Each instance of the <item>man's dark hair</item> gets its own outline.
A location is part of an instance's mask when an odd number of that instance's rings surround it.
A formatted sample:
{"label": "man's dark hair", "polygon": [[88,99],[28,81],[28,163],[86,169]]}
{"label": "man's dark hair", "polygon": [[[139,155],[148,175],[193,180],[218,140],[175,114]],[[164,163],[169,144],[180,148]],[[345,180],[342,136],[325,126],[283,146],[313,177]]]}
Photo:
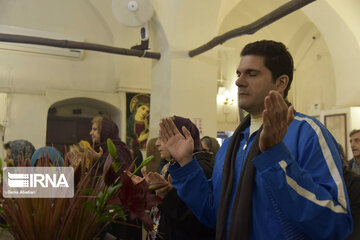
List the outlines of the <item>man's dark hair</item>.
{"label": "man's dark hair", "polygon": [[292,57],[283,43],[273,41],[269,40],[263,40],[261,41],[257,41],[249,44],[245,46],[241,53],[241,56],[252,55],[260,56],[264,57],[264,65],[271,71],[273,80],[277,79],[280,75],[286,75],[290,78],[287,86],[284,92],[284,98],[286,98],[292,82],[294,66]]}
{"label": "man's dark hair", "polygon": [[349,137],[350,137],[355,134],[359,132],[360,132],[360,129],[354,129],[350,132]]}

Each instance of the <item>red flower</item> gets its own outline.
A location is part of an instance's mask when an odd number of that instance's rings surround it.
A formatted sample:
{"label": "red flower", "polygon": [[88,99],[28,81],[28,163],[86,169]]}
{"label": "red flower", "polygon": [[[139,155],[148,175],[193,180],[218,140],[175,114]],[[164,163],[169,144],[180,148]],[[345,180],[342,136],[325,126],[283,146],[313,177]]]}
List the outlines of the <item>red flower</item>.
{"label": "red flower", "polygon": [[144,180],[137,184],[133,184],[132,180],[126,173],[122,173],[120,179],[121,179],[122,187],[121,186],[119,197],[116,198],[109,201],[109,203],[114,204],[121,204],[129,210],[130,214],[130,219],[140,218],[146,225],[149,230],[152,230],[153,224],[152,220],[147,212],[154,206],[158,205],[161,201],[161,199],[150,191],[149,190],[149,184]]}

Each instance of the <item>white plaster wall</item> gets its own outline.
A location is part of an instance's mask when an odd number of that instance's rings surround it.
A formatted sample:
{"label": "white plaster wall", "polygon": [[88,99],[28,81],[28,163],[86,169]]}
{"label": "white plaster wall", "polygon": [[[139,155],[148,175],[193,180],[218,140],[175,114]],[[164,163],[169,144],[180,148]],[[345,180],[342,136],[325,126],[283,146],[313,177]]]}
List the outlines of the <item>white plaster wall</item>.
{"label": "white plaster wall", "polygon": [[0,125],[3,126],[6,124],[7,107],[7,102],[8,94],[6,93],[0,93]]}
{"label": "white plaster wall", "polygon": [[[0,70],[0,87],[10,87],[16,91],[37,90],[42,90],[50,88],[65,89],[73,89],[86,90],[95,89],[104,91],[116,88],[113,60],[113,56],[108,54],[86,51],[83,61],[73,61],[66,59],[54,57],[30,54],[24,54],[5,51],[1,51],[0,58],[0,63],[2,67]],[[80,36],[86,40],[84,41],[105,44],[111,44],[111,36],[101,22],[98,17],[85,1],[47,1],[39,0],[37,1],[2,1],[0,7],[0,20],[1,24],[56,33],[73,36]]]}
{"label": "white plaster wall", "polygon": [[295,67],[294,78],[292,85],[293,90],[290,94],[292,95],[292,101],[297,111],[315,116],[320,114],[313,108],[314,104],[318,104],[319,110],[331,109],[336,106],[336,84],[332,61],[329,51],[322,35],[319,34],[315,31],[309,31],[304,37],[301,47],[299,47],[294,58]]}
{"label": "white plaster wall", "polygon": [[[85,51],[84,59],[78,60],[70,60],[65,58],[0,50],[0,89],[9,93],[5,141],[23,138],[28,139],[37,147],[44,146],[46,139],[46,129],[47,111],[52,104],[65,99],[77,97],[85,97],[97,99],[113,105],[120,110],[112,118],[118,123],[122,139],[124,139],[126,132],[125,128],[126,116],[122,113],[125,108],[125,96],[123,92],[117,93],[123,89],[130,89],[135,92],[144,89],[150,89],[151,60],[89,51]],[[0,24],[8,25],[57,33],[73,36],[80,36],[87,42],[96,43],[127,48],[139,43],[140,35],[136,29],[128,29],[122,25],[122,35],[114,36],[112,30],[120,26],[114,24],[110,27],[109,23],[117,23],[113,20],[109,22],[101,14],[104,9],[98,9],[88,1],[48,1],[39,0],[35,1],[0,1]]]}
{"label": "white plaster wall", "polygon": [[202,120],[203,135],[216,136],[216,99],[217,87],[216,83],[217,77],[217,69],[216,65],[217,61],[216,56],[216,51],[210,51],[206,54],[193,58],[177,56],[174,56],[172,60],[172,76],[170,93],[171,97],[171,115],[178,115],[192,119],[197,118]]}
{"label": "white plaster wall", "polygon": [[[162,53],[161,61],[86,51],[84,59],[79,61],[73,61],[61,58],[0,51],[0,90],[10,92],[7,119],[9,123],[5,132],[5,138],[18,137],[29,130],[29,135],[34,136],[47,126],[39,126],[44,121],[49,106],[57,101],[78,96],[98,98],[125,110],[124,96],[126,91],[151,92],[152,113],[150,126],[152,135],[157,135],[157,125],[160,117],[179,113],[192,118],[204,117],[204,134],[213,136],[216,129],[236,127],[237,122],[216,123],[216,106],[217,56],[215,52],[191,58],[186,56],[188,50],[192,49],[208,41],[219,33],[247,24],[286,2],[285,0],[271,1],[256,0],[228,1],[210,1],[206,3],[206,12],[202,1],[162,1],[154,0],[155,14],[151,22],[150,47]],[[296,86],[292,95],[296,103],[296,108],[306,113],[310,104],[321,102],[324,109],[330,109],[334,107],[359,105],[359,89],[353,82],[360,78],[356,69],[360,62],[358,17],[359,2],[355,0],[327,0],[313,3],[303,9],[284,18],[253,35],[230,40],[222,45],[234,49],[231,53],[225,69],[229,85],[233,85],[234,73],[239,61],[239,53],[245,43],[265,38],[281,41],[287,44],[297,60],[297,49],[303,53],[304,60],[296,74]],[[0,1],[0,24],[4,24],[84,37],[85,41],[128,48],[139,43],[139,28],[128,28],[117,23],[111,12],[111,3],[93,0],[77,1],[69,1],[42,0],[30,1]],[[299,29],[313,20],[322,38],[307,52],[304,48],[311,24],[299,33]],[[43,145],[46,137],[40,136],[37,145]],[[24,118],[30,109],[32,118]],[[125,116],[121,115],[121,123],[126,121]],[[330,84],[336,78],[336,86]],[[187,86],[192,85],[197,88],[191,89]],[[121,124],[122,133],[126,127]],[[236,6],[233,10],[228,6]]]}
{"label": "white plaster wall", "polygon": [[304,12],[314,23],[323,35],[330,52],[334,68],[336,83],[336,107],[347,107],[359,104],[359,98],[360,88],[358,85],[354,85],[354,81],[360,78],[360,72],[356,70],[360,64],[360,47],[358,39],[358,31],[352,31],[352,28],[357,28],[358,22],[357,20],[349,21],[345,20],[354,16],[358,16],[360,1],[341,1],[341,5],[347,6],[335,11],[334,6],[340,4],[340,2],[335,4],[334,1],[317,1],[304,8]]}
{"label": "white plaster wall", "polygon": [[21,139],[25,139],[33,143],[36,149],[37,148],[45,145],[46,140],[47,112],[49,104],[46,100],[44,101],[45,96],[37,95],[13,94],[9,95],[8,108],[8,112],[6,128],[5,135],[5,142],[13,140]]}
{"label": "white plaster wall", "polygon": [[[5,142],[18,139],[25,139],[33,143],[33,145],[37,148],[45,145],[46,141],[47,115],[49,107],[55,103],[66,99],[82,97],[97,99],[110,104],[118,108],[125,99],[120,99],[119,94],[105,93],[92,93],[76,91],[61,91],[58,90],[54,91],[49,91],[44,95],[10,94],[8,104],[9,109],[7,119],[5,135]],[[124,139],[125,135],[124,126],[124,122],[121,118],[124,112],[119,109],[119,115],[110,116],[114,119],[114,121],[118,123],[122,138]]]}
{"label": "white plaster wall", "polygon": [[351,130],[356,129],[360,129],[360,107],[351,107],[350,110],[351,118],[351,122],[350,124],[351,128],[349,132],[349,134]]}
{"label": "white plaster wall", "polygon": [[[188,51],[209,40],[216,33],[216,29],[211,27],[216,25],[217,14],[219,2],[212,1],[206,4],[206,12],[202,2],[186,1],[153,1],[156,10],[156,14],[152,23],[157,30],[154,35],[156,48],[161,52],[162,56],[161,61],[153,63],[151,95],[150,138],[158,136],[158,124],[161,117],[177,115],[193,119],[191,120],[202,118],[203,134],[215,136],[217,131],[216,124],[216,95],[217,61],[216,52],[211,52],[192,58],[188,57]],[[196,24],[193,23],[196,18]]]}

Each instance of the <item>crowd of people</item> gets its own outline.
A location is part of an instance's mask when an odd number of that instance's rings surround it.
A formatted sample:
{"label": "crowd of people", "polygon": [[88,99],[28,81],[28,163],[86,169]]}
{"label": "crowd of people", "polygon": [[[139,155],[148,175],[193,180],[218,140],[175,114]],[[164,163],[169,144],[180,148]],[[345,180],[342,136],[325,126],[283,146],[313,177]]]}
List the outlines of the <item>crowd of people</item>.
{"label": "crowd of people", "polygon": [[[173,116],[161,119],[159,137],[148,141],[146,154],[156,156],[153,164],[141,170],[142,174],[131,178],[135,184],[144,181],[150,184],[162,184],[155,192],[163,201],[157,206],[152,208],[150,213],[153,221],[153,230],[147,233],[147,239],[268,239],[360,239],[360,167],[360,130],[351,130],[350,139],[353,158],[348,162],[344,151],[326,127],[316,119],[296,111],[287,98],[293,78],[294,65],[292,57],[283,43],[265,40],[251,43],[245,46],[241,53],[241,60],[236,72],[238,77],[235,83],[238,89],[238,106],[248,113],[230,138],[226,139],[221,147],[216,139],[208,136],[200,137],[198,128],[187,117]],[[111,138],[117,150],[116,160],[121,164],[121,170],[126,171],[135,159],[142,159],[142,153],[129,148],[120,138],[117,124],[107,117],[100,116],[93,119],[90,134],[92,142],[82,141],[71,146],[65,158],[53,147],[47,146],[36,150],[32,144],[25,140],[11,141],[5,144],[6,154],[5,162],[9,165],[17,166],[20,159],[29,159],[28,165],[37,166],[45,156],[51,160],[52,165],[57,166],[69,165],[76,167],[85,156],[87,169],[96,161],[101,172],[109,163],[106,139]],[[120,226],[112,225],[113,230]]]}

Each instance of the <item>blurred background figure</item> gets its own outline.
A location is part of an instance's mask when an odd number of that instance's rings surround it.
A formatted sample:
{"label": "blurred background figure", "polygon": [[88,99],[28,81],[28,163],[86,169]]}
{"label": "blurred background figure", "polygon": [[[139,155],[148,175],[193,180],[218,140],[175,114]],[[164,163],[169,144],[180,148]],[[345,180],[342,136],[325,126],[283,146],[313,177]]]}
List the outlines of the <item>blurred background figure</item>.
{"label": "blurred background figure", "polygon": [[351,149],[353,154],[353,158],[349,161],[349,168],[353,171],[358,174],[360,174],[360,129],[355,129],[351,131],[349,135],[350,137],[350,141]]}
{"label": "blurred background figure", "polygon": [[114,144],[117,150],[117,156],[116,160],[122,164],[120,168],[121,170],[125,170],[130,166],[132,162],[131,153],[129,149],[126,145],[119,137],[119,133],[118,126],[110,118],[101,116],[93,117],[92,123],[92,127],[90,133],[92,141],[93,151],[89,148],[89,157],[95,159],[99,159],[99,170],[101,174],[105,166],[106,160],[109,154],[107,146],[107,139],[110,138]]}
{"label": "blurred background figure", "polygon": [[[107,139],[110,138],[116,147],[117,153],[116,161],[121,164],[119,169],[118,174],[129,168],[132,162],[132,155],[128,147],[119,137],[119,132],[117,124],[107,117],[103,116],[97,116],[92,119],[92,127],[90,133],[93,148],[88,148],[89,152],[88,152],[90,159],[93,159],[95,165],[96,163],[95,169],[98,168],[97,176],[102,175],[103,172],[107,170],[108,166],[112,163],[112,159],[109,157],[109,153],[107,145]],[[103,239],[110,235],[116,239],[122,239],[130,240],[134,239],[128,236],[132,234],[132,227],[123,224],[117,223],[110,223],[106,228],[101,235],[100,239]],[[130,220],[126,223],[129,224]],[[139,240],[135,238],[134,240]]]}
{"label": "blurred background figure", "polygon": [[220,147],[220,146],[216,138],[211,137],[207,136],[203,136],[205,137],[201,138],[201,143],[204,150],[213,154],[212,159],[212,166],[214,163],[216,154]]}
{"label": "blurred background figure", "polygon": [[70,144],[69,151],[66,155],[68,160],[69,160],[70,166],[77,167],[83,158],[86,157],[85,163],[85,167],[88,169],[91,165],[93,158],[92,160],[89,156],[90,154],[88,153],[93,151],[91,146],[89,142],[84,140],[82,140],[79,142],[75,144],[71,145]]}
{"label": "blurred background figure", "polygon": [[[160,137],[156,140],[155,144],[161,156],[161,161],[160,165],[162,168],[160,173],[154,172],[150,172],[145,176],[145,180],[153,184],[165,184],[166,186],[157,190],[156,193],[162,199],[162,203],[157,206],[152,208],[151,213],[153,221],[153,231],[148,232],[148,239],[152,240],[159,239],[166,239],[189,240],[193,239],[200,240],[210,240],[215,238],[215,233],[214,229],[207,228],[197,220],[195,216],[182,200],[178,197],[176,189],[171,186],[171,177],[168,171],[169,166],[173,163],[172,157],[165,144]],[[190,119],[177,116],[171,117],[179,132],[183,134],[182,127],[186,127],[194,140],[194,149],[193,154],[196,158],[198,163],[203,170],[207,178],[210,178],[212,173],[211,159],[211,155],[209,152],[203,151],[198,129],[194,123],[192,123]]]}
{"label": "blurred background figure", "polygon": [[49,166],[49,164],[56,166],[63,166],[63,158],[60,153],[56,148],[48,146],[45,146],[40,148],[35,151],[31,158],[31,166]]}
{"label": "blurred background figure", "polygon": [[157,172],[158,170],[160,171],[161,169],[159,170],[160,162],[161,158],[160,153],[158,149],[155,144],[157,140],[157,138],[152,138],[147,142],[146,153],[146,157],[148,157],[152,155],[154,156],[154,158],[146,167],[146,172]]}
{"label": "blurred background figure", "polygon": [[17,166],[18,164],[18,159],[20,158],[26,160],[26,159],[30,159],[35,151],[35,146],[34,148],[33,144],[26,140],[20,139],[22,140],[18,140],[10,141],[4,144],[4,147],[6,151],[6,157],[4,158],[4,162],[5,162],[7,166]]}
{"label": "blurred background figure", "polygon": [[343,165],[343,173],[344,179],[348,193],[350,205],[351,213],[353,220],[353,232],[345,239],[348,240],[356,240],[360,239],[360,175],[357,174],[350,170],[350,169],[346,160],[345,159],[345,153],[344,149],[342,145],[338,143],[338,147],[339,147],[342,159]]}

